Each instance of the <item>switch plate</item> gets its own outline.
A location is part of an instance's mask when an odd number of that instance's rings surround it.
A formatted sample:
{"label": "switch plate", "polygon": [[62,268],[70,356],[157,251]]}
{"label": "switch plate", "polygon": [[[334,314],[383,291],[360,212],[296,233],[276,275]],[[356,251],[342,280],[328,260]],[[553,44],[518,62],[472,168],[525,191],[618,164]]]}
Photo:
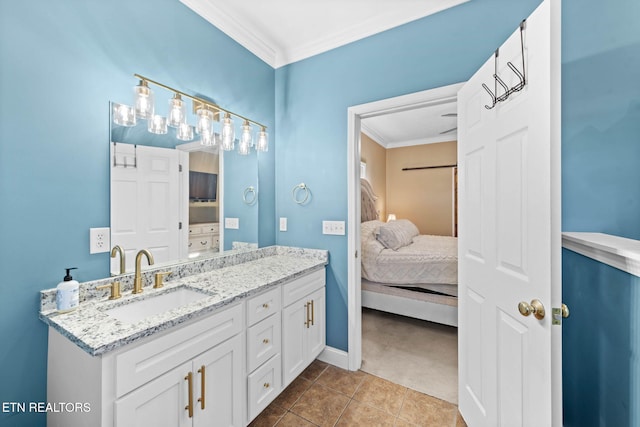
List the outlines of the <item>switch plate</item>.
{"label": "switch plate", "polygon": [[322,221],[322,230],[323,234],[334,235],[345,235],[345,221]]}
{"label": "switch plate", "polygon": [[239,229],[239,218],[225,218],[225,228],[228,229]]}
{"label": "switch plate", "polygon": [[285,217],[281,217],[279,220],[279,231],[283,232],[286,231],[287,231],[287,218]]}
{"label": "switch plate", "polygon": [[109,252],[110,250],[110,227],[104,227],[102,228],[90,228],[90,254]]}

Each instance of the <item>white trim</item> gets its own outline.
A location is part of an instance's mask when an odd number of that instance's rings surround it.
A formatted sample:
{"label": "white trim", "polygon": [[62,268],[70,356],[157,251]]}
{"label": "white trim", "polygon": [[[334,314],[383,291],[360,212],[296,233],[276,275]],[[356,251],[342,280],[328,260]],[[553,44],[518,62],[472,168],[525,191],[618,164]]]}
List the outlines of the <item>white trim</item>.
{"label": "white trim", "polygon": [[265,34],[257,34],[244,26],[244,25],[222,9],[216,6],[214,2],[209,0],[179,0],[185,5],[254,54],[273,68],[276,68],[277,62],[278,52],[275,47],[276,44]]}
{"label": "white trim", "polygon": [[349,370],[349,362],[348,353],[346,352],[332,347],[326,346],[322,353],[318,357],[319,360],[330,364],[345,370]]}
{"label": "white trim", "polygon": [[361,292],[360,235],[360,193],[359,176],[361,119],[376,116],[419,108],[430,105],[437,105],[457,100],[457,93],[464,83],[458,83],[447,86],[354,106],[348,108],[347,180],[348,194],[348,285],[347,293],[348,299],[348,365],[350,370],[356,370],[360,368],[362,359]]}
{"label": "white trim", "polygon": [[602,233],[576,232],[562,232],[562,246],[567,249],[626,272],[635,276],[640,277],[640,241]]}
{"label": "white trim", "polygon": [[457,133],[450,133],[450,134],[434,137],[425,138],[412,140],[400,141],[395,141],[387,143],[385,148],[390,149],[404,147],[420,145],[439,143],[457,141]]}

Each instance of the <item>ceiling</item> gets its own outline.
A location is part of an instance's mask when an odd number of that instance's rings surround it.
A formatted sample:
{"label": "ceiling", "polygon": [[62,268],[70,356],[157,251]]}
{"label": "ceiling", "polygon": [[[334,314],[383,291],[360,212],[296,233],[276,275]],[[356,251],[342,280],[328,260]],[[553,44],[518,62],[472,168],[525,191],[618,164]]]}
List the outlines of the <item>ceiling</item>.
{"label": "ceiling", "polygon": [[[460,4],[470,0],[179,0],[184,4],[271,66],[277,68],[321,53]],[[443,117],[441,115],[457,111],[454,103],[450,105],[431,106],[362,120],[363,132],[380,144],[388,148],[402,146],[456,140],[456,131],[445,134],[439,133],[456,127],[456,117]]]}

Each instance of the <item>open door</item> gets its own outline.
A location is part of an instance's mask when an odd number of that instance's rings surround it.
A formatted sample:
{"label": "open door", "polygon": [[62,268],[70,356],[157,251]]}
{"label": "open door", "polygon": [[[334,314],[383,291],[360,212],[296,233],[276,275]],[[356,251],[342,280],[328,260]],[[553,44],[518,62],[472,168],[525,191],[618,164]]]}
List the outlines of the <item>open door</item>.
{"label": "open door", "polygon": [[458,93],[459,140],[458,145],[459,189],[459,410],[469,426],[562,426],[561,365],[561,326],[551,323],[560,323],[561,315],[552,313],[552,309],[561,307],[560,145],[560,0],[545,0],[464,86]]}

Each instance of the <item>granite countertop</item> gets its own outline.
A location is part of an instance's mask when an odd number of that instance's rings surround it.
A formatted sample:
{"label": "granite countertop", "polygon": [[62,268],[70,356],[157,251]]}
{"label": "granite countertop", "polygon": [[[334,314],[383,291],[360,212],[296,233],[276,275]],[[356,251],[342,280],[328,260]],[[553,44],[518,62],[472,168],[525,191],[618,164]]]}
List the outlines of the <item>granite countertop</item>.
{"label": "granite countertop", "polygon": [[[165,280],[165,287],[154,290],[147,279],[143,293],[135,295],[123,290],[121,299],[111,300],[102,294],[85,299],[76,310],[66,313],[59,313],[48,304],[43,303],[39,318],[93,356],[97,356],[209,313],[245,298],[312,272],[322,268],[328,263],[328,255],[326,251],[320,251],[278,247],[270,252],[260,253],[261,249],[256,251],[259,256],[233,265],[214,268],[210,271],[200,272],[173,279],[169,278]],[[136,301],[171,292],[184,287],[203,293],[205,298],[159,314],[150,316],[131,324],[120,321],[109,315],[104,311]],[[51,290],[41,291],[43,301],[50,298]],[[86,288],[94,288],[103,281],[87,282]]]}

